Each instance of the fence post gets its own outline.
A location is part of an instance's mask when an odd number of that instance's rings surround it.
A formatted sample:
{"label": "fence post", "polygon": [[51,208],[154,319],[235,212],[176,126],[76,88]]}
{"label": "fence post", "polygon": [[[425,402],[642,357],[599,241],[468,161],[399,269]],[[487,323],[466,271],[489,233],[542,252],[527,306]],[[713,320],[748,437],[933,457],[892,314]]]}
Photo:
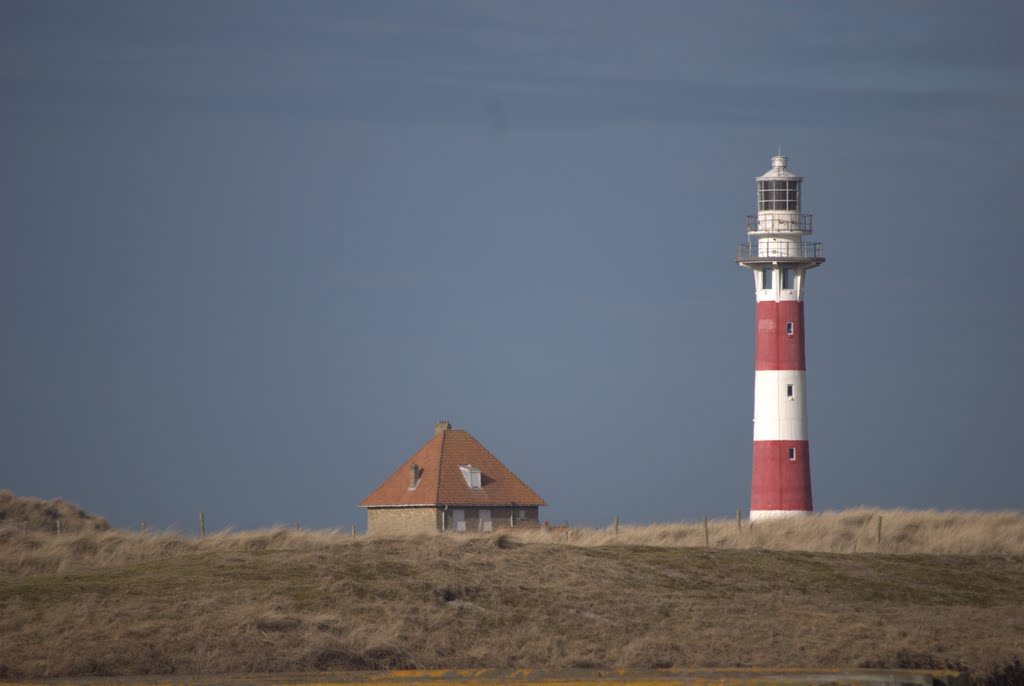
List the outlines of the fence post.
{"label": "fence post", "polygon": [[879,515],[877,524],[876,541],[876,545],[880,545],[881,540],[882,526],[882,517],[883,516]]}
{"label": "fence post", "polygon": [[146,531],[146,524],[143,520],[140,523],[140,533],[145,535]]}
{"label": "fence post", "polygon": [[206,534],[205,529],[205,517],[204,512],[200,511],[199,515],[200,531],[200,538],[204,539]]}
{"label": "fence post", "polygon": [[352,537],[356,537],[357,533],[356,530],[356,526],[354,523],[351,527],[351,533]]}
{"label": "fence post", "polygon": [[708,522],[708,518],[705,514],[703,523],[704,527],[705,546],[709,548],[709,537]]}
{"label": "fence post", "polygon": [[738,530],[742,530],[741,517],[741,509],[737,509],[736,512],[736,516],[737,526]]}
{"label": "fence post", "polygon": [[616,536],[618,535],[619,531],[619,518],[617,514],[614,518],[614,532]]}
{"label": "fence post", "polygon": [[56,533],[59,535],[63,534],[62,533],[62,523],[60,519],[56,519]]}

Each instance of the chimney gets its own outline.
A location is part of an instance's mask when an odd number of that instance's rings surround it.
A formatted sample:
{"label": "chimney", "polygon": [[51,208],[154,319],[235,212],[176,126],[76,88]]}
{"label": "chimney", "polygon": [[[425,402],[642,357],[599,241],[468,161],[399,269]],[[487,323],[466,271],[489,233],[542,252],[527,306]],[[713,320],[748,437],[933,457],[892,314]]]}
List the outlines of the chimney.
{"label": "chimney", "polygon": [[412,463],[410,466],[410,482],[409,489],[411,490],[415,489],[418,485],[419,479],[421,473],[418,464]]}
{"label": "chimney", "polygon": [[440,420],[435,423],[435,435],[442,433],[443,431],[451,429],[452,427],[451,423],[447,420]]}

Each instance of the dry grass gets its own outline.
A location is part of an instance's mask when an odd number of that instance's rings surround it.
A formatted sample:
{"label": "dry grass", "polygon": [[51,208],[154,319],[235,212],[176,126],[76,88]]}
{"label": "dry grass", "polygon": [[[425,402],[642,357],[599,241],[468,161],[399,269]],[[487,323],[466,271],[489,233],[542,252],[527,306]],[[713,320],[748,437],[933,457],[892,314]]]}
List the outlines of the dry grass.
{"label": "dry grass", "polygon": [[1013,661],[1024,659],[1024,564],[1020,514],[883,512],[883,551],[875,553],[875,513],[866,510],[765,524],[737,533],[735,520],[709,524],[711,548],[704,548],[703,524],[620,528],[620,532],[573,530],[566,534],[455,535],[396,538],[353,537],[337,531],[272,530],[218,534],[199,540],[174,533],[138,534],[115,530],[52,534],[5,524],[0,532],[0,678],[97,675],[254,673],[339,669],[516,667],[672,667],[789,666],[967,667],[977,674],[1022,674]]}
{"label": "dry grass", "polygon": [[[740,529],[735,519],[708,521],[708,542],[711,547],[742,550],[759,549],[816,552],[849,553],[867,552],[901,554],[1006,555],[1024,556],[1024,514],[1017,512],[988,513],[926,510],[884,510],[860,508],[845,511],[820,513],[807,517],[763,521],[753,524],[744,520]],[[602,529],[572,528],[560,535],[572,545],[597,546],[612,544],[697,547],[705,546],[704,522],[620,526],[617,536],[612,527]],[[527,533],[516,535],[524,540],[544,540],[545,533],[539,532],[533,536]],[[880,518],[882,523],[880,543],[878,524]]]}
{"label": "dry grass", "polygon": [[0,524],[14,524],[26,530],[57,532],[59,522],[62,531],[67,532],[84,530],[101,531],[109,529],[111,525],[103,518],[89,514],[80,508],[59,498],[48,500],[31,497],[18,497],[8,490],[0,490]]}

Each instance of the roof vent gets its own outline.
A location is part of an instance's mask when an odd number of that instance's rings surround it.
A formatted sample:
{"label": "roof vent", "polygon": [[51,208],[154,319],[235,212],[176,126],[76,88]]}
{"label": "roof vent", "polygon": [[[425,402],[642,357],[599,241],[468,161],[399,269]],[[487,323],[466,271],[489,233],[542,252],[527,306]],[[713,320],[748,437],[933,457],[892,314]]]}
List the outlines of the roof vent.
{"label": "roof vent", "polygon": [[772,156],[772,167],[777,169],[780,168],[786,168],[788,163],[788,158],[783,155]]}
{"label": "roof vent", "polygon": [[452,426],[449,420],[440,420],[435,423],[435,435],[439,434],[446,430],[451,430]]}

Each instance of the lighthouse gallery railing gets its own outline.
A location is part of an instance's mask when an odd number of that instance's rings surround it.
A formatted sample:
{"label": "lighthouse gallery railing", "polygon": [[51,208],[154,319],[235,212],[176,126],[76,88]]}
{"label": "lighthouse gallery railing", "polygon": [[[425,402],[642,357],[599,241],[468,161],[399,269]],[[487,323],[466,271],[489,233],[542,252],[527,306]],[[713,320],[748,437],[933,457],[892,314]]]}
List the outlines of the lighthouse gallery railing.
{"label": "lighthouse gallery railing", "polygon": [[762,215],[746,215],[746,232],[795,232],[807,234],[813,231],[813,215],[809,214],[777,213],[767,212]]}
{"label": "lighthouse gallery railing", "polygon": [[789,243],[791,242],[761,243],[753,239],[752,241],[738,243],[737,261],[754,261],[758,260],[771,261],[778,258],[785,259],[793,259],[824,260],[822,243],[812,242]]}

